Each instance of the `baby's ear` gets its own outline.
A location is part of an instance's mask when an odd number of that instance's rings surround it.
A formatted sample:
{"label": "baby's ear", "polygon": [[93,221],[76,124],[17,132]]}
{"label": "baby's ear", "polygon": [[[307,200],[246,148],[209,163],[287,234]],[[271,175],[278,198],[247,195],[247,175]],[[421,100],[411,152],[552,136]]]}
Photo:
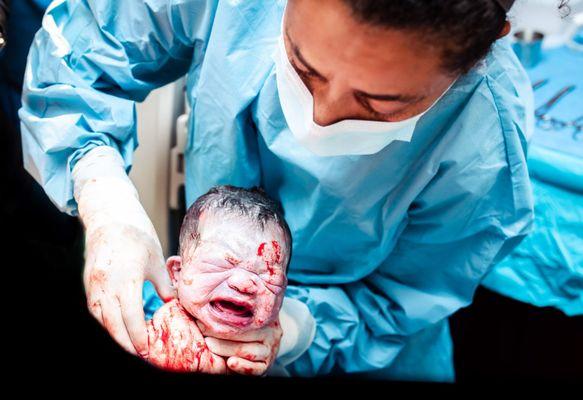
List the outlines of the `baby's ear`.
{"label": "baby's ear", "polygon": [[180,256],[172,256],[167,259],[166,266],[171,279],[174,285],[175,285],[180,277],[181,267],[182,261]]}

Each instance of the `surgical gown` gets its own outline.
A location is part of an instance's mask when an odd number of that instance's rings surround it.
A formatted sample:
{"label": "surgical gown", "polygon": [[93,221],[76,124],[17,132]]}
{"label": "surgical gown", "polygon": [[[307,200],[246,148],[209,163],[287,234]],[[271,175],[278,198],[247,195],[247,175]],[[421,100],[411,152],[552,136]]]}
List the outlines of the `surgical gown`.
{"label": "surgical gown", "polygon": [[187,96],[192,107],[186,151],[186,192],[188,205],[215,184],[262,185],[268,194],[282,203],[294,240],[287,295],[306,303],[317,323],[315,339],[307,351],[287,368],[292,374],[306,376],[337,373],[361,373],[383,378],[448,381],[454,378],[447,316],[470,303],[475,289],[486,272],[524,237],[533,222],[533,203],[525,159],[525,139],[531,126],[532,98],[528,80],[506,41],[498,42],[484,62],[459,79],[438,104],[419,121],[410,143],[394,142],[374,155],[319,157],[300,145],[288,129],[279,101],[273,59],[285,4],[279,1],[146,0],[137,2],[79,0],[53,2],[31,49],[25,85],[24,105],[21,112],[26,168],[40,181],[54,202],[69,213],[77,212],[72,193],[71,169],[83,155],[96,146],[112,146],[120,152],[129,169],[137,145],[135,103],[144,99],[150,91],[187,73]]}
{"label": "surgical gown", "polygon": [[[532,179],[536,216],[533,232],[507,257],[492,270],[483,281],[483,285],[506,296],[541,307],[555,307],[569,316],[583,316],[583,133],[576,134],[572,128],[546,130],[539,122],[529,143],[528,165]],[[531,81],[536,82],[546,79],[547,83],[537,90],[536,105],[541,106],[563,88],[571,85],[575,88],[549,111],[549,117],[565,121],[573,121],[582,115],[583,105],[583,75],[580,71],[583,64],[583,51],[563,46],[543,50],[544,57],[537,66],[528,70]],[[583,27],[578,35],[583,45]]]}

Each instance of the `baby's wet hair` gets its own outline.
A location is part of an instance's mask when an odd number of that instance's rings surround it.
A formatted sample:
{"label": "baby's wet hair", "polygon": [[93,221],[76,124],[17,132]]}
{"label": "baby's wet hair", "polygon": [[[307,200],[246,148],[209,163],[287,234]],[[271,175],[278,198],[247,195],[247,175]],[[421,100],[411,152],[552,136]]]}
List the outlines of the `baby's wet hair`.
{"label": "baby's wet hair", "polygon": [[188,208],[181,227],[179,239],[179,249],[180,253],[191,246],[197,246],[199,238],[199,219],[203,212],[235,213],[257,224],[258,229],[264,230],[269,221],[274,223],[281,228],[284,233],[288,255],[285,267],[286,271],[291,258],[292,246],[291,231],[284,217],[284,212],[279,202],[271,199],[263,189],[259,187],[243,188],[230,185],[220,185],[212,188],[206,193],[200,197]]}

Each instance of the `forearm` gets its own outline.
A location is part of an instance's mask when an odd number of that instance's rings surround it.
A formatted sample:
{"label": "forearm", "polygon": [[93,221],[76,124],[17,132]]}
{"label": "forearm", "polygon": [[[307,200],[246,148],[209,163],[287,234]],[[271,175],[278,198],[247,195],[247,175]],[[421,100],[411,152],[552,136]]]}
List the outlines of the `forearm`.
{"label": "forearm", "polygon": [[72,173],[74,184],[74,196],[78,204],[79,215],[87,229],[95,230],[105,225],[114,223],[134,227],[150,236],[155,237],[155,230],[139,201],[138,193],[126,172],[123,160],[116,150],[108,146],[100,146],[93,149],[86,154],[76,163]]}
{"label": "forearm", "polygon": [[136,190],[126,174],[124,163],[116,149],[106,146],[98,146],[85,154],[73,167],[72,176],[75,198],[78,204],[79,215],[86,229],[86,243],[84,277],[88,306],[91,313],[127,351],[145,356],[148,354],[148,339],[141,299],[143,283],[146,279],[152,281],[161,297],[167,300],[175,296],[164,266],[162,250],[154,228],[140,203]]}
{"label": "forearm", "polygon": [[288,365],[305,353],[311,345],[314,339],[316,332],[316,322],[309,309],[306,304],[296,299],[286,296],[279,314],[279,317],[283,333],[277,357],[277,361],[279,365],[284,366]]}
{"label": "forearm", "polygon": [[[137,145],[135,101],[141,101],[153,90],[187,73],[194,56],[203,57],[192,48],[196,40],[206,40],[212,15],[205,2],[170,2],[162,0],[143,2],[121,2],[113,8],[108,2],[94,0],[78,1],[68,0],[51,4],[44,17],[42,27],[37,33],[30,49],[23,86],[22,107],[20,111],[24,165],[28,172],[39,182],[53,202],[62,211],[75,215],[77,205],[73,196],[72,167],[92,149],[99,146],[110,146],[119,152],[127,169],[131,164],[132,154]],[[204,25],[204,29],[196,30],[197,26],[182,26],[184,22],[192,21],[192,16],[199,16],[198,24]],[[139,29],[132,29],[133,21],[143,21]],[[170,3],[181,3],[171,8]]]}
{"label": "forearm", "polygon": [[[307,350],[286,368],[292,375],[303,376],[324,375],[336,370],[341,370],[345,372],[362,372],[381,369],[389,366],[403,347],[404,335],[397,326],[386,320],[382,321],[386,326],[378,327],[368,324],[359,305],[354,302],[342,286],[313,287],[307,286],[289,286],[287,295],[306,304],[315,320],[315,329],[313,341]],[[378,313],[376,318],[383,318]]]}

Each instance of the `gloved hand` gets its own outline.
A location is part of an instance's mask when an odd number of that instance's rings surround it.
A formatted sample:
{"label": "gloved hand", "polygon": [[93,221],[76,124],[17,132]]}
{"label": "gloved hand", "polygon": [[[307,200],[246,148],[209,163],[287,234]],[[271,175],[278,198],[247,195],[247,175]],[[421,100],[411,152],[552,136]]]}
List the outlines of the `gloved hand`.
{"label": "gloved hand", "polygon": [[201,331],[204,336],[208,348],[212,353],[226,358],[229,370],[238,374],[259,376],[265,374],[274,361],[279,348],[280,341],[282,336],[282,331],[280,323],[277,319],[268,325],[260,329],[243,333],[237,336],[237,340],[215,337],[206,336],[205,328],[204,324],[198,324]]}
{"label": "gloved hand", "polygon": [[154,228],[140,202],[135,188],[126,174],[123,161],[117,151],[110,147],[100,146],[89,151],[73,168],[74,195],[78,205],[79,214],[86,231],[86,256],[84,272],[84,283],[90,312],[105,328],[114,339],[128,352],[146,357],[148,353],[148,336],[142,304],[142,291],[144,280],[150,280],[155,286],[161,298],[166,302],[175,297],[175,293],[166,270],[161,247]]}
{"label": "gloved hand", "polygon": [[147,324],[149,337],[149,362],[162,369],[179,372],[196,372],[212,374],[227,374],[227,367],[225,361],[222,357],[212,353],[206,344],[204,338],[192,317],[179,305],[178,301],[174,300],[165,304],[158,310]]}
{"label": "gloved hand", "polygon": [[280,371],[303,354],[309,347],[314,339],[316,328],[316,323],[307,306],[298,300],[286,297],[280,311],[278,320],[261,329],[238,335],[236,341],[231,338],[210,337],[205,334],[204,326],[198,324],[204,336],[209,350],[213,353],[227,358],[227,365],[230,370],[239,374],[254,375],[264,375],[276,363],[276,369]]}

